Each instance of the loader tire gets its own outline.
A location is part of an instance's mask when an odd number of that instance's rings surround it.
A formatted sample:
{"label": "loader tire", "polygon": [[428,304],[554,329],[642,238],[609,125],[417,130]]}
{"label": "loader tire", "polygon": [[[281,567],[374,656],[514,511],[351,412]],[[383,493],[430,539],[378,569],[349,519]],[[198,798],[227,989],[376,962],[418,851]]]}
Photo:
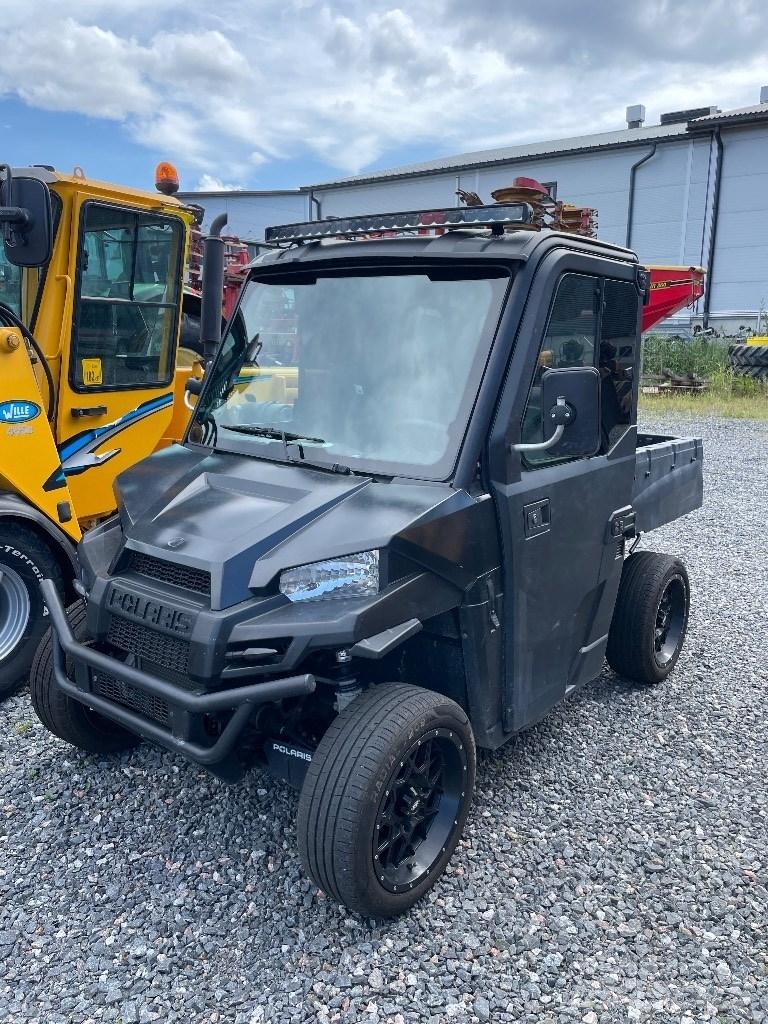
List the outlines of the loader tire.
{"label": "loader tire", "polygon": [[[37,650],[30,672],[30,694],[33,707],[40,721],[50,732],[83,751],[98,754],[110,754],[133,748],[141,742],[140,738],[81,703],[68,697],[59,687],[53,674],[53,640],[50,628]],[[77,601],[67,609],[67,616],[75,639],[82,641],[86,636],[86,607],[82,601]]]}
{"label": "loader tire", "polygon": [[665,680],[676,664],[684,642],[689,614],[690,586],[686,569],[680,560],[669,555],[646,551],[640,551],[632,554],[625,560],[608,640],[606,655],[608,663],[618,674],[643,684],[657,684]]}
{"label": "loader tire", "polygon": [[43,578],[51,578],[62,594],[64,589],[64,578],[60,567],[51,549],[35,531],[7,520],[0,529],[0,700],[9,697],[25,684],[36,649],[49,624],[48,613],[38,583]]}

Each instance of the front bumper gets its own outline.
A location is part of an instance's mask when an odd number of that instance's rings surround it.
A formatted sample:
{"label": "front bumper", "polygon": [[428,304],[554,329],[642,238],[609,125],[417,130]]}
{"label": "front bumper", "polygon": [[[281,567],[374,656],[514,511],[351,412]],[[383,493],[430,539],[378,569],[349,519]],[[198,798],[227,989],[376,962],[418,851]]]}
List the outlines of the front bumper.
{"label": "front bumper", "polygon": [[[64,607],[52,580],[41,580],[40,587],[51,617],[53,637],[53,669],[56,683],[65,694],[131,731],[160,746],[183,755],[196,763],[210,767],[225,761],[233,752],[254,710],[258,705],[283,699],[308,695],[315,690],[315,678],[310,673],[245,685],[213,693],[195,694],[104,654],[77,640],[71,631]],[[108,699],[94,692],[94,673],[101,673],[130,688],[131,692],[164,701],[169,707],[169,728],[164,728],[125,705]],[[233,713],[211,745],[204,745],[192,739],[193,726],[204,716],[228,711]],[[67,674],[66,657],[72,660],[74,679]]]}

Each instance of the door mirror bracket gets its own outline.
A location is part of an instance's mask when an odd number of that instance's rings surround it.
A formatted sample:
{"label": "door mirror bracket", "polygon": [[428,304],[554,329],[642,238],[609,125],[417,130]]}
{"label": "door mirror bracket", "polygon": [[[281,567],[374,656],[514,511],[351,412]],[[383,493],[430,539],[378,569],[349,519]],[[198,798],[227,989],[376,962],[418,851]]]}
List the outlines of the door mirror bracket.
{"label": "door mirror bracket", "polygon": [[552,448],[560,442],[566,428],[575,418],[575,410],[566,401],[565,396],[559,396],[555,404],[550,411],[549,416],[551,423],[555,424],[555,431],[548,440],[541,442],[511,444],[511,450],[518,452],[541,452]]}

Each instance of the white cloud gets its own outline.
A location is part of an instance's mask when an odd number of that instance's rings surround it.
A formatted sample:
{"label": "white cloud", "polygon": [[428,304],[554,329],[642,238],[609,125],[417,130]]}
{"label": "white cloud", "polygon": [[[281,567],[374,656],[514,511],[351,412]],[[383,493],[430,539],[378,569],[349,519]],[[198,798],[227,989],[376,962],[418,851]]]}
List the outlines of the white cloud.
{"label": "white cloud", "polygon": [[197,190],[201,191],[210,192],[237,191],[242,190],[242,186],[224,183],[220,178],[205,173],[200,176],[197,185]]}
{"label": "white cloud", "polygon": [[532,8],[499,0],[412,0],[400,6],[393,0],[263,0],[248,6],[234,0],[84,0],[28,0],[3,12],[5,46],[0,72],[0,95],[14,93],[34,107],[80,113],[121,123],[132,138],[206,180],[258,182],[259,167],[270,161],[309,155],[350,174],[403,149],[439,154],[621,127],[627,103],[645,102],[651,119],[663,110],[716,103],[724,107],[753,103],[764,80],[768,46],[768,14],[760,0],[676,0],[650,0],[640,8],[610,0],[583,0],[577,5],[539,0]]}

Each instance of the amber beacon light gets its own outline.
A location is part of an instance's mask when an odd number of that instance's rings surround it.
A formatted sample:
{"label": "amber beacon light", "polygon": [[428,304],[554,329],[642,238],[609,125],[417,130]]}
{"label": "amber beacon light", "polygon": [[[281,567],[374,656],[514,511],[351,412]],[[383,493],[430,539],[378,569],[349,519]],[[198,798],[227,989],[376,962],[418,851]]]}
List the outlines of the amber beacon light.
{"label": "amber beacon light", "polygon": [[155,187],[161,193],[169,196],[175,194],[179,189],[179,177],[178,172],[174,165],[169,162],[162,161],[157,165],[155,173]]}

